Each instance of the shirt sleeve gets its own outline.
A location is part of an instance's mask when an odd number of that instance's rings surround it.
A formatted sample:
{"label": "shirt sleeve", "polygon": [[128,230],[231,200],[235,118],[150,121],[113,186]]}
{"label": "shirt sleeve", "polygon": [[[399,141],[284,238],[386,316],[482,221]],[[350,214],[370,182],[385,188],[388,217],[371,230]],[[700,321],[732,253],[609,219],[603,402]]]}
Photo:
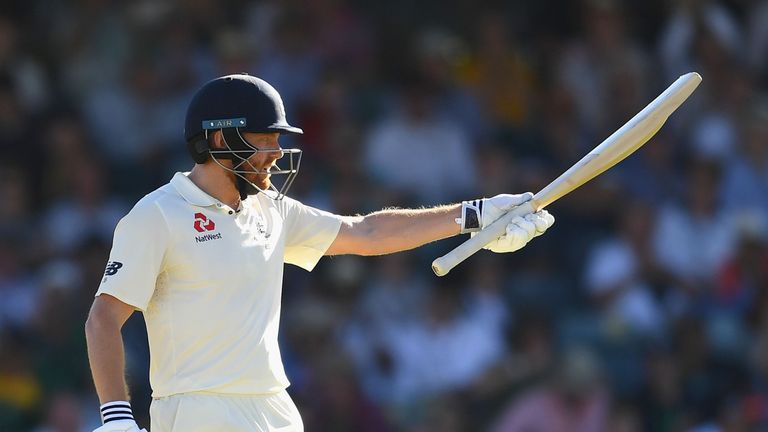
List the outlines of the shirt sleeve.
{"label": "shirt sleeve", "polygon": [[155,289],[157,277],[163,270],[165,252],[169,242],[169,233],[167,225],[158,207],[153,203],[139,203],[124,217],[119,221],[115,229],[113,244],[103,278],[96,295],[108,294],[142,311],[146,310]]}
{"label": "shirt sleeve", "polygon": [[330,246],[337,236],[341,225],[342,217],[334,214],[305,205],[293,199],[287,197],[283,199],[285,210],[286,239],[284,257],[285,262],[299,266],[310,272]]}

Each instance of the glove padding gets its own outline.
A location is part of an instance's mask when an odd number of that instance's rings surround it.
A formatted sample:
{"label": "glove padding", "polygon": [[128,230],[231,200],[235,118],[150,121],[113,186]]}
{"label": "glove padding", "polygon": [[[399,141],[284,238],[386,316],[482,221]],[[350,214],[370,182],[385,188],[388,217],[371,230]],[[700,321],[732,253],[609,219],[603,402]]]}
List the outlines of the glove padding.
{"label": "glove padding", "polygon": [[92,432],[147,432],[146,429],[140,429],[135,421],[136,420],[116,420],[108,422]]}
{"label": "glove padding", "polygon": [[[497,253],[505,253],[517,251],[526,245],[532,239],[544,233],[547,229],[553,225],[555,220],[553,216],[545,210],[534,213],[530,213],[522,217],[516,217],[507,225],[505,234],[487,244],[484,249],[490,250]],[[475,232],[470,235],[474,236]]]}
{"label": "glove padding", "polygon": [[500,194],[490,198],[486,198],[462,202],[462,213],[461,218],[457,220],[461,227],[461,233],[470,233],[480,231],[491,224],[512,209],[532,199],[534,195],[530,192],[520,194]]}

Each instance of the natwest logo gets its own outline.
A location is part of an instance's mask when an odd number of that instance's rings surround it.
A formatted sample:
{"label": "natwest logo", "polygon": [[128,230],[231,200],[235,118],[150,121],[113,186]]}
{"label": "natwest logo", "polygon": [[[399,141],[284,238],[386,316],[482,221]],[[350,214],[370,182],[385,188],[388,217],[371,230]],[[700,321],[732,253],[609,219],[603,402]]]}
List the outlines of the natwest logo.
{"label": "natwest logo", "polygon": [[209,219],[202,213],[198,212],[199,213],[195,213],[194,229],[200,233],[208,231],[212,231],[215,229],[215,225],[214,221]]}

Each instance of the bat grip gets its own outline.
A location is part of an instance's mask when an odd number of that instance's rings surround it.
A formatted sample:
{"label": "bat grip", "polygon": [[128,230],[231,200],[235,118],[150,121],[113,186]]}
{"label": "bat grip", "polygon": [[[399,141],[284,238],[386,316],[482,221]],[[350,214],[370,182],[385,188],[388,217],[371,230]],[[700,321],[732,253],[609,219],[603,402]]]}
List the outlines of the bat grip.
{"label": "bat grip", "polygon": [[522,216],[536,211],[534,205],[532,200],[514,208],[485,228],[445,255],[434,260],[432,264],[432,268],[436,275],[443,276],[460,263],[481,249],[486,245],[497,238],[505,234],[507,225],[517,216]]}

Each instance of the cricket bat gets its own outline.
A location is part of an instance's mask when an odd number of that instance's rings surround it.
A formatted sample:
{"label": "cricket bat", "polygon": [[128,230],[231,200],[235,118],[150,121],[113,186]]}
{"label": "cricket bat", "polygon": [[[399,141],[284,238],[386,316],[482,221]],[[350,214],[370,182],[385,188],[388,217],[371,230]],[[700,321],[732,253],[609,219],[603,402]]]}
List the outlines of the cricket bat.
{"label": "cricket bat", "polygon": [[437,276],[444,276],[453,268],[492,241],[505,233],[506,227],[515,217],[538,211],[581,186],[585,183],[618,163],[634,152],[658,132],[670,115],[690,96],[703,79],[697,72],[691,72],[681,76],[654,100],[641,111],[556,179],[537,193],[531,200],[507,213],[499,219],[445,255],[434,260],[431,267]]}

